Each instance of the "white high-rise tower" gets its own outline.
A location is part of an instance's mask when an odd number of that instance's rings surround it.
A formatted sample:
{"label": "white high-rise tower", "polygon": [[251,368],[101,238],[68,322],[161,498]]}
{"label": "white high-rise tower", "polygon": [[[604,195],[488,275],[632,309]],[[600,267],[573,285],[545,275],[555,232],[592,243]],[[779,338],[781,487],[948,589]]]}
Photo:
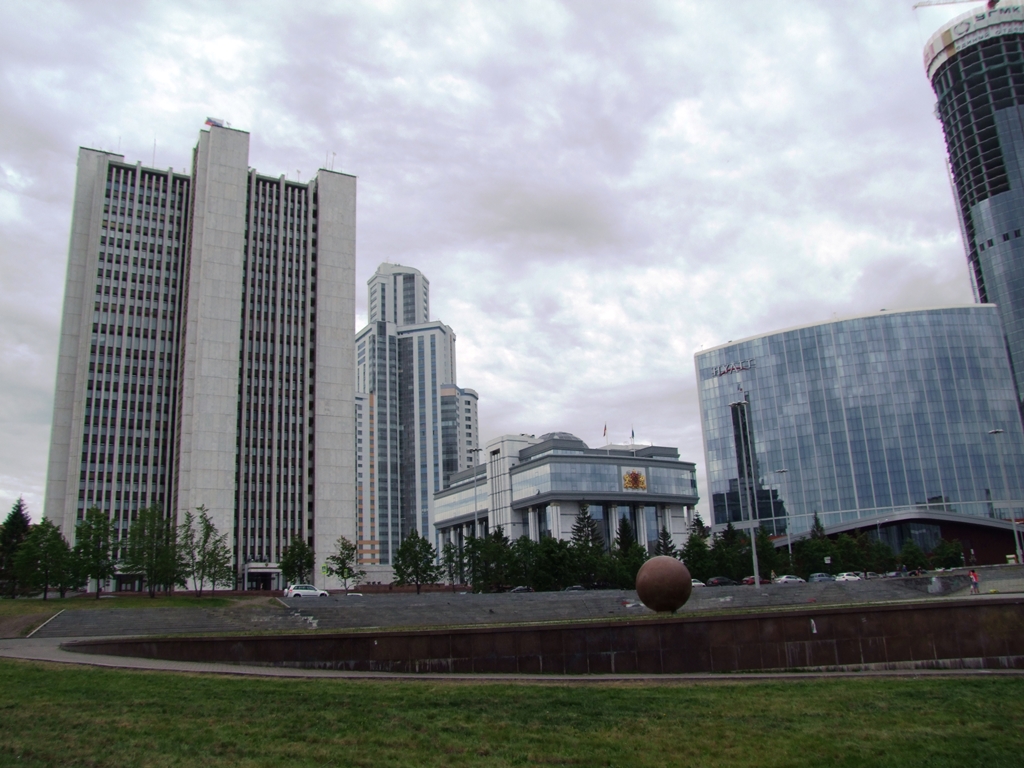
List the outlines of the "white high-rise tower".
{"label": "white high-rise tower", "polygon": [[212,124],[198,136],[191,175],[126,163],[123,155],[80,149],[68,263],[44,515],[58,523],[69,538],[89,507],[107,512],[121,539],[139,509],[157,504],[170,514],[205,505],[233,548],[241,588],[280,587],[279,558],[284,547],[300,538],[314,548],[318,570],[339,535],[355,536],[354,498],[353,347],[355,241],[355,177],[322,170],[306,184],[265,176],[249,167],[249,134]]}

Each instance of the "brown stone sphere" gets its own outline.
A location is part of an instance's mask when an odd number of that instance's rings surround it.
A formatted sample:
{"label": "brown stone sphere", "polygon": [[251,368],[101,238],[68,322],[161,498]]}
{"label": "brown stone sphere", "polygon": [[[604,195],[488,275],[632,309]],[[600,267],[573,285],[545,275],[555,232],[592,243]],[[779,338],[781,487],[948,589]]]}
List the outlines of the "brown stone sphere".
{"label": "brown stone sphere", "polygon": [[692,579],[689,570],[681,561],[669,556],[656,556],[646,561],[640,569],[636,578],[636,589],[639,599],[649,608],[657,612],[674,612],[686,603],[692,592]]}

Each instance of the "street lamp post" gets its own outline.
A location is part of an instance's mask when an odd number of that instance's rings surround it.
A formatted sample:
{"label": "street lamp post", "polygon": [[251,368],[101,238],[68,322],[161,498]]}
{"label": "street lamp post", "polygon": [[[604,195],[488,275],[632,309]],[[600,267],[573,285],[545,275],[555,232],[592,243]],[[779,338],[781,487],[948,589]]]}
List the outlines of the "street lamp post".
{"label": "street lamp post", "polygon": [[737,406],[742,419],[742,426],[747,438],[744,442],[746,443],[743,462],[748,469],[743,470],[747,481],[745,491],[747,496],[748,508],[752,518],[752,524],[749,528],[752,557],[754,585],[757,590],[761,589],[758,558],[756,547],[756,538],[757,530],[760,526],[759,511],[757,505],[757,482],[752,472],[756,463],[750,440],[749,402],[745,399],[731,405]]}
{"label": "street lamp post", "polygon": [[[993,435],[997,437],[997,447],[1003,484],[1006,495],[1008,505],[1010,502],[1010,498],[1009,488],[1006,481],[1006,477],[1002,446],[1002,440],[998,440],[998,436],[1004,433],[1004,429],[997,429],[989,430],[988,434]],[[1017,531],[1016,520],[1016,516],[1012,507],[1008,506],[1011,522],[1012,531],[1014,539],[1016,560],[1017,564],[1021,564],[1022,560],[1022,554],[1020,542]]]}
{"label": "street lamp post", "polygon": [[474,483],[473,487],[474,491],[474,523],[473,538],[479,538],[479,521],[477,495],[478,481],[477,473],[476,469],[479,465],[479,454],[482,449],[478,447],[469,450],[474,454]]}

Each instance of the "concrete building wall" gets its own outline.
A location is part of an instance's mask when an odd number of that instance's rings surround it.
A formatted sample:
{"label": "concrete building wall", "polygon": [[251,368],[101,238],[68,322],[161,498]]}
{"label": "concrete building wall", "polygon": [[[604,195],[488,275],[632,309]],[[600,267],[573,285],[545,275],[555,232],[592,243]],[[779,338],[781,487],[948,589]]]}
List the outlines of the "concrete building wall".
{"label": "concrete building wall", "polygon": [[354,415],[355,353],[354,338],[355,295],[356,178],[343,174],[319,171],[316,185],[319,213],[315,270],[316,297],[315,390],[314,502],[315,506],[314,544],[317,584],[326,557],[330,555],[339,536],[356,540],[355,509],[355,438]]}
{"label": "concrete building wall", "polygon": [[89,363],[89,330],[85,316],[91,313],[91,282],[87,277],[97,269],[104,190],[110,158],[122,162],[124,157],[81,147],[79,151],[61,326],[44,511],[44,516],[59,526],[66,537],[71,541],[76,521],[79,468],[83,430],[84,402],[83,391]]}
{"label": "concrete building wall", "polygon": [[228,535],[244,587],[268,588],[281,585],[278,563],[283,549],[299,538],[314,547],[318,572],[339,535],[355,538],[354,350],[355,178],[323,171],[307,185],[260,175],[248,166],[248,134],[216,126],[198,136],[191,176],[125,164],[120,156],[81,149],[70,244],[45,515],[69,531],[88,506],[98,506],[114,522],[116,542],[126,534],[138,508],[159,504],[172,515],[205,505],[220,532]]}
{"label": "concrete building wall", "polygon": [[200,134],[193,161],[193,203],[183,361],[176,512],[204,505],[222,534],[235,529],[236,430],[238,407],[243,250],[245,241],[249,135],[245,132],[214,127]]}

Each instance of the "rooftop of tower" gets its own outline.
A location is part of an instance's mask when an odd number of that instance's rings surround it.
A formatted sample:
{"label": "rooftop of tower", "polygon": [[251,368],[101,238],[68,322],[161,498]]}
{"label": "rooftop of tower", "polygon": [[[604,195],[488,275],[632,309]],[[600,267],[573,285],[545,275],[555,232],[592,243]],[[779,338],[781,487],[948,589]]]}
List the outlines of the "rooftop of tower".
{"label": "rooftop of tower", "polygon": [[1024,5],[998,5],[994,7],[980,6],[962,14],[939,28],[929,39],[924,48],[924,66],[930,81],[941,65],[959,51],[976,44],[986,39],[1012,33],[1019,34],[1024,32]]}

